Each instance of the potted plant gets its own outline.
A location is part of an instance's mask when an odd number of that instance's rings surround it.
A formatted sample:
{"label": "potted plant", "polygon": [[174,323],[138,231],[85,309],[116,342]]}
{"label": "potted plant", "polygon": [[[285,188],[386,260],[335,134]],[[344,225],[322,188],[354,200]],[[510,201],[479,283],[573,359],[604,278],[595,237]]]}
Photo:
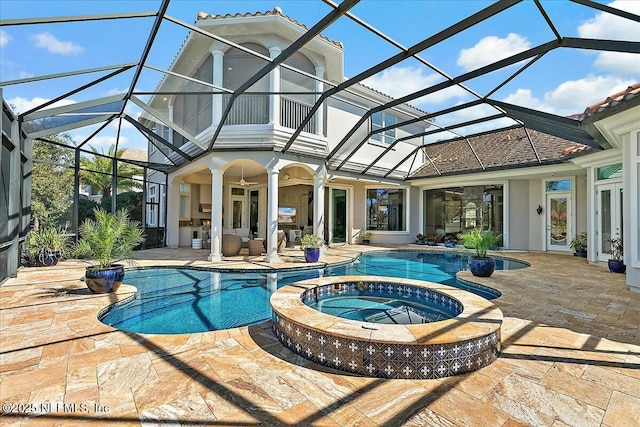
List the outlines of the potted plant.
{"label": "potted plant", "polygon": [[608,240],[611,244],[611,257],[608,261],[608,267],[611,272],[620,273],[625,273],[626,269],[626,266],[623,262],[623,243],[622,238],[614,238]]}
{"label": "potted plant", "polygon": [[370,243],[370,238],[372,234],[370,231],[361,231],[360,234],[360,238],[363,245],[369,245]]}
{"label": "potted plant", "polygon": [[84,258],[92,258],[96,261],[94,265],[86,268],[85,282],[93,293],[102,293],[115,292],[121,284],[124,276],[124,266],[116,262],[130,259],[133,254],[133,248],[144,240],[143,232],[139,221],[130,220],[128,211],[124,209],[112,214],[100,209],[94,209],[95,220],[88,219],[83,222],[79,229],[81,239],[76,246],[75,250],[76,256]]}
{"label": "potted plant", "polygon": [[425,243],[426,236],[421,233],[418,233],[416,236],[416,244],[420,245],[424,245]]}
{"label": "potted plant", "polygon": [[587,256],[587,233],[580,233],[573,238],[570,244],[570,248],[574,249],[574,256],[586,258]]}
{"label": "potted plant", "polygon": [[473,275],[479,277],[490,277],[493,273],[495,269],[495,259],[487,255],[487,250],[496,244],[500,239],[499,235],[490,230],[482,230],[480,227],[466,232],[459,237],[464,243],[465,247],[469,247],[474,249],[476,254],[470,257],[470,270]]}
{"label": "potted plant", "polygon": [[444,239],[444,246],[448,248],[454,248],[459,240],[455,234],[447,234]]}
{"label": "potted plant", "polygon": [[430,246],[437,246],[437,245],[440,241],[440,236],[436,234],[435,234],[427,237],[426,238],[426,244]]}
{"label": "potted plant", "polygon": [[30,231],[27,241],[27,254],[30,265],[39,266],[51,266],[56,265],[61,258],[69,251],[69,237],[65,229],[58,227],[48,226],[44,226]]}
{"label": "potted plant", "polygon": [[305,234],[302,238],[300,242],[300,247],[304,250],[306,262],[311,263],[318,262],[320,255],[320,250],[324,243],[324,241],[314,234]]}

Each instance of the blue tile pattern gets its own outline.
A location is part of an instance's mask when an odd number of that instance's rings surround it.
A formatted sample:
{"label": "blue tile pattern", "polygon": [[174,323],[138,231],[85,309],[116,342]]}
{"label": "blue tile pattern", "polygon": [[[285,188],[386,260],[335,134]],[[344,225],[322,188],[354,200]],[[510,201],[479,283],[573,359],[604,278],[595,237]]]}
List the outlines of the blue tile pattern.
{"label": "blue tile pattern", "polygon": [[[451,376],[473,371],[490,364],[497,358],[501,348],[500,328],[484,336],[479,336],[466,341],[442,344],[399,344],[368,341],[329,335],[326,331],[318,331],[303,325],[292,319],[284,318],[274,310],[272,317],[272,325],[274,333],[282,344],[298,355],[324,366],[371,377],[417,379],[430,379]],[[409,296],[456,306],[462,311],[462,304],[454,298],[436,291],[419,287],[393,283],[375,282],[347,282],[315,287],[303,292],[301,298],[303,302],[309,299],[331,294],[338,294],[355,291],[365,285],[368,290]]]}

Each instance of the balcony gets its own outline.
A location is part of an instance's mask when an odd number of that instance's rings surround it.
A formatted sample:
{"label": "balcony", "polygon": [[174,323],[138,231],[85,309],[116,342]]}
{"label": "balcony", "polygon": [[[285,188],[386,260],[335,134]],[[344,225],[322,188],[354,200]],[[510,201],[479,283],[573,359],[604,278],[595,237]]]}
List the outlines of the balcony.
{"label": "balcony", "polygon": [[[242,95],[236,99],[224,125],[244,125],[265,124],[269,123],[269,99],[267,95]],[[280,125],[287,128],[293,129],[297,129],[311,109],[311,105],[305,104],[292,99],[280,97]],[[314,120],[310,120],[304,127],[302,131],[314,134],[316,133],[316,125]],[[223,110],[227,107],[230,97],[228,94],[223,97]]]}

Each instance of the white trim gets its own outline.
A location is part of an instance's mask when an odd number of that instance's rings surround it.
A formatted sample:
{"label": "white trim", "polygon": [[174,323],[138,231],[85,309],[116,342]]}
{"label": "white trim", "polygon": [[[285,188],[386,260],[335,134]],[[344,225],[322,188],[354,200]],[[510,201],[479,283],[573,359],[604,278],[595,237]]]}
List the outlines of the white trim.
{"label": "white trim", "polygon": [[[570,251],[570,243],[576,234],[577,226],[577,210],[576,201],[577,197],[576,192],[576,176],[555,176],[541,180],[543,200],[545,204],[544,209],[547,213],[549,208],[547,204],[548,195],[552,194],[565,195],[569,195],[571,198],[571,203],[568,207],[570,218],[567,222],[567,246],[566,251]],[[563,181],[566,180],[570,180],[571,189],[568,191],[546,191],[546,183],[553,181]],[[564,249],[556,248],[549,248],[547,242],[547,222],[546,216],[541,230],[542,236],[542,246],[544,251],[564,251]],[[588,242],[588,247],[593,245],[593,236],[590,236],[591,242]]]}
{"label": "white trim", "polygon": [[[510,215],[509,206],[510,196],[509,185],[510,181],[508,180],[502,183],[503,193],[503,219],[502,242],[503,248],[510,248]],[[529,221],[528,217],[526,221]]]}
{"label": "white trim", "polygon": [[[628,206],[629,216],[627,221],[626,235],[630,235],[629,242],[624,245],[625,253],[629,253],[632,268],[640,268],[640,202],[637,197],[632,197],[632,195],[638,195],[640,190],[640,130],[635,130],[630,132],[629,137],[629,157],[623,164],[623,177],[628,177],[629,187],[628,195],[625,199],[625,206]],[[624,171],[628,166],[628,172]],[[633,284],[633,286],[638,286],[638,284]]]}
{"label": "white trim", "polygon": [[590,167],[601,166],[618,163],[622,162],[622,150],[615,148],[597,152],[583,156],[578,157],[570,160],[570,162],[576,164],[582,168],[586,169]]}
{"label": "white trim", "polygon": [[[347,210],[346,239],[346,243],[350,244],[354,244],[353,227],[355,221],[354,216],[355,205],[354,196],[354,186],[343,184],[326,183],[325,187],[330,189],[329,199],[331,200],[331,193],[333,189],[346,190],[347,206]],[[332,203],[330,203],[329,210],[329,221],[328,228],[330,237],[333,218],[332,211]]]}

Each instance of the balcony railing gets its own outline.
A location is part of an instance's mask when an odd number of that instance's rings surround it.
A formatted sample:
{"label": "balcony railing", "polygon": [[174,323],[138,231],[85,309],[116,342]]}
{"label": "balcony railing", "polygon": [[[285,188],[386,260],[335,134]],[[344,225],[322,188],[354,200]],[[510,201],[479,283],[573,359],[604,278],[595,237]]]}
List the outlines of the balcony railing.
{"label": "balcony railing", "polygon": [[[281,96],[280,108],[281,112],[281,116],[280,118],[282,126],[293,129],[297,129],[310,111],[312,106],[290,99]],[[304,127],[302,130],[309,133],[316,133],[315,120],[312,118]]]}
{"label": "balcony railing", "polygon": [[[264,95],[242,95],[236,99],[228,116],[224,124],[225,125],[265,124],[269,122],[268,96]],[[225,95],[223,98],[223,110],[226,109],[231,95]]]}
{"label": "balcony railing", "polygon": [[[230,112],[224,124],[229,125],[264,124],[269,123],[269,98],[265,95],[242,95],[236,99]],[[280,101],[280,122],[281,126],[293,129],[297,129],[311,109],[312,106],[287,98],[281,96]],[[303,127],[303,132],[316,133],[316,125],[313,119]],[[223,97],[223,110],[227,107],[230,97],[228,94]]]}

